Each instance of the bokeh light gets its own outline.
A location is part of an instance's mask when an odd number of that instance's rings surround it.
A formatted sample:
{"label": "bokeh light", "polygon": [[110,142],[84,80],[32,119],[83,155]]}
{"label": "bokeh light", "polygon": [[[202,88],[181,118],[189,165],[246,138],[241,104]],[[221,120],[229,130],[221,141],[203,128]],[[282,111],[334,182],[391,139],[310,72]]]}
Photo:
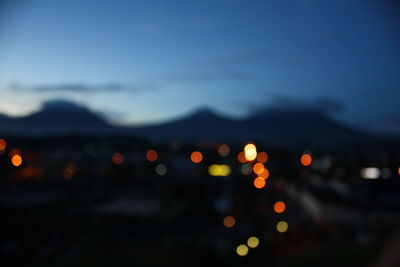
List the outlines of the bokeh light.
{"label": "bokeh light", "polygon": [[239,245],[236,249],[236,253],[240,256],[245,256],[247,255],[249,250],[247,246],[243,244]]}
{"label": "bokeh light", "polygon": [[259,239],[257,237],[253,236],[251,237],[249,237],[247,241],[247,243],[248,247],[253,248],[254,248],[258,247],[259,243]]}
{"label": "bokeh light", "polygon": [[193,151],[195,152],[192,152],[190,157],[192,162],[197,164],[201,162],[203,159],[203,157],[202,153],[198,151]]}
{"label": "bokeh light", "polygon": [[17,167],[21,165],[22,163],[22,159],[21,155],[17,154],[14,154],[11,158],[11,162],[13,166]]}
{"label": "bokeh light", "polygon": [[259,152],[257,155],[257,161],[263,164],[267,162],[268,160],[268,156],[266,152]]}
{"label": "bokeh light", "polygon": [[123,163],[124,159],[124,158],[122,154],[117,152],[118,153],[114,153],[112,157],[112,161],[114,164],[119,165]]}
{"label": "bokeh light", "polygon": [[312,161],[312,157],[311,154],[308,153],[304,153],[301,157],[300,161],[303,166],[307,166],[311,165]]}
{"label": "bokeh light", "polygon": [[228,176],[231,172],[231,168],[227,165],[211,164],[208,170],[210,175],[215,176]]}
{"label": "bokeh light", "polygon": [[257,177],[256,179],[255,177],[253,184],[254,182],[254,186],[259,189],[260,189],[264,188],[266,184],[265,179],[261,177]]}
{"label": "bokeh light", "polygon": [[219,146],[218,151],[219,155],[224,157],[229,155],[230,151],[230,147],[226,144],[223,144]]}
{"label": "bokeh light", "polygon": [[275,203],[274,206],[274,211],[277,213],[282,213],[286,210],[286,206],[284,202],[280,201],[279,201]]}
{"label": "bokeh light", "polygon": [[1,152],[5,150],[6,150],[7,144],[7,143],[4,139],[0,139],[0,152]]}
{"label": "bokeh light", "polygon": [[265,169],[263,164],[261,163],[257,163],[255,164],[254,164],[253,168],[253,172],[258,175],[259,175],[264,172],[264,168]]}
{"label": "bokeh light", "polygon": [[224,226],[228,228],[230,228],[234,226],[235,224],[235,218],[231,216],[226,216],[223,221]]}
{"label": "bokeh light", "polygon": [[379,169],[375,167],[367,167],[369,168],[365,168],[361,169],[360,174],[362,178],[367,179],[378,179],[380,177],[381,173]]}
{"label": "bokeh light", "polygon": [[252,161],[256,159],[257,155],[257,150],[255,145],[250,143],[251,144],[247,144],[244,148],[244,151],[245,157],[247,161]]}
{"label": "bokeh light", "polygon": [[252,172],[252,167],[251,165],[246,163],[247,164],[242,164],[240,168],[241,173],[244,175],[250,175]]}
{"label": "bokeh light", "polygon": [[153,150],[148,150],[146,154],[146,159],[151,162],[155,162],[158,158],[158,154],[157,151]]}
{"label": "bokeh light", "polygon": [[242,150],[240,153],[239,151],[237,158],[240,163],[246,163],[247,161],[245,155],[245,154]]}
{"label": "bokeh light", "polygon": [[166,165],[162,164],[158,164],[160,165],[157,165],[155,170],[157,174],[157,175],[162,176],[166,175],[167,173],[167,169]]}
{"label": "bokeh light", "polygon": [[259,177],[262,177],[264,179],[268,179],[268,178],[270,174],[269,170],[265,168],[264,169],[263,171],[260,175],[259,173]]}
{"label": "bokeh light", "polygon": [[68,180],[72,178],[75,174],[77,170],[76,164],[72,163],[69,163],[65,169],[63,171],[63,175],[64,179],[67,179]]}
{"label": "bokeh light", "polygon": [[278,221],[276,228],[278,232],[283,233],[287,231],[288,229],[288,223],[284,221],[280,221],[279,223]]}

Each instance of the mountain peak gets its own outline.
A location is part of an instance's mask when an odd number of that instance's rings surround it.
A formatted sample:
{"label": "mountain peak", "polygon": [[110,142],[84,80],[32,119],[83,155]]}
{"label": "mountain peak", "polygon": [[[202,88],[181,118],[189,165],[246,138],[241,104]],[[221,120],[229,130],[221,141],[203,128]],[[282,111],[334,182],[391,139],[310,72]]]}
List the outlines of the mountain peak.
{"label": "mountain peak", "polygon": [[56,110],[60,110],[64,111],[69,110],[84,109],[83,107],[71,101],[62,99],[56,99],[52,100],[49,100],[43,103],[42,106],[42,111],[46,110],[50,110],[54,111]]}

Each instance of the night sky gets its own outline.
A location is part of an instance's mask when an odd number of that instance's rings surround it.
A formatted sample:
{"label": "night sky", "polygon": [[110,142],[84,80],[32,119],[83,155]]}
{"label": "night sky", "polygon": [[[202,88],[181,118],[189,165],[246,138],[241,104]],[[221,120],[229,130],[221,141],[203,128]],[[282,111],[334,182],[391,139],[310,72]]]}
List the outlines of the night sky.
{"label": "night sky", "polygon": [[284,108],[313,106],[324,108],[335,118],[349,124],[383,132],[400,133],[400,63],[400,5],[393,0],[327,1],[316,0],[236,1],[201,1],[149,0],[137,1],[25,0],[0,3],[0,113],[20,116],[36,111],[44,101],[55,99],[68,99],[87,106],[93,110],[101,113],[117,124],[140,124],[155,123],[177,117],[202,107],[208,107],[231,116],[242,117],[261,107],[280,106]]}

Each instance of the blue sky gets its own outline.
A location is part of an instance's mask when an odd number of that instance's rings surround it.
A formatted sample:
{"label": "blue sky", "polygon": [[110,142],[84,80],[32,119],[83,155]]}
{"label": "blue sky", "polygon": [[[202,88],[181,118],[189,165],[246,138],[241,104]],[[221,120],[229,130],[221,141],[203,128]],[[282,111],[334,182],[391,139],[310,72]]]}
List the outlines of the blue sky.
{"label": "blue sky", "polygon": [[254,108],[279,104],[298,103],[302,105],[314,105],[324,98],[344,107],[331,115],[345,122],[377,130],[400,132],[399,84],[400,40],[399,5],[393,0],[364,0],[322,1],[318,0],[252,1],[200,1],[152,0],[139,1],[21,0],[5,2],[0,6],[0,95],[0,112],[18,116],[28,114],[40,108],[42,102],[52,99],[71,99],[105,114],[116,123],[133,124],[154,123],[183,115],[197,108],[207,106],[232,116],[245,116]]}

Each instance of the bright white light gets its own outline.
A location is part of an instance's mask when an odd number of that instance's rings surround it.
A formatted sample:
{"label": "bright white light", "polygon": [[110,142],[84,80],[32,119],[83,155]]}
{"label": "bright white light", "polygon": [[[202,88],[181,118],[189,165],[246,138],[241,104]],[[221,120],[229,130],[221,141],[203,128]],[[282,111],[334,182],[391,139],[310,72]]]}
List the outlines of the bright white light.
{"label": "bright white light", "polygon": [[379,178],[381,173],[379,169],[374,167],[371,167],[367,168],[363,168],[360,173],[362,178],[367,179],[377,179]]}

